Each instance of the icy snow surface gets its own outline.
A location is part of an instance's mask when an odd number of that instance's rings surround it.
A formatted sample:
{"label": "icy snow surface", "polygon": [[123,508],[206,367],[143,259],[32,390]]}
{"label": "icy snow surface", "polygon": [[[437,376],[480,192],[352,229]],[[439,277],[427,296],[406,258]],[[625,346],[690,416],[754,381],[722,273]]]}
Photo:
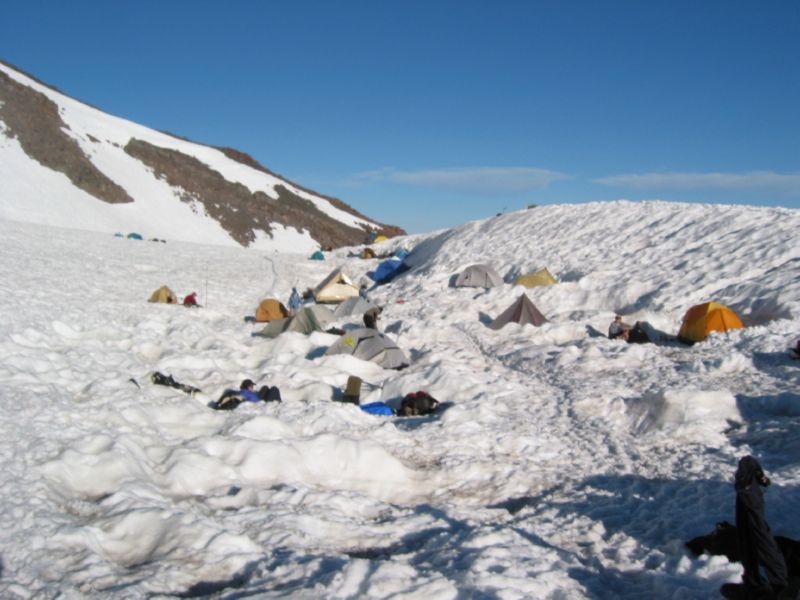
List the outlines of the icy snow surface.
{"label": "icy snow surface", "polygon": [[[711,530],[718,520],[734,520],[732,478],[738,457],[752,452],[775,481],[766,493],[768,519],[776,533],[800,539],[800,396],[797,390],[800,361],[791,361],[786,350],[800,338],[800,221],[797,210],[622,202],[536,208],[419,237],[384,241],[380,250],[412,245],[411,270],[371,295],[385,309],[378,324],[406,352],[413,364],[399,373],[347,356],[324,356],[335,335],[287,333],[274,340],[251,337],[255,327],[243,320],[266,295],[286,300],[291,287],[311,288],[339,264],[358,283],[379,263],[336,252],[326,262],[232,247],[126,240],[103,234],[0,221],[0,299],[1,499],[0,598],[159,597],[206,594],[221,598],[714,598],[721,583],[738,579],[742,568],[722,557],[691,557],[682,542]],[[649,322],[655,335],[676,333],[687,307],[713,298],[734,308],[750,326],[687,348],[669,339],[652,345],[629,345],[603,336],[614,313]],[[561,283],[527,292],[550,322],[539,328],[510,325],[495,333],[486,325],[524,291],[508,283],[492,290],[449,287],[455,273],[477,262],[491,264],[507,281],[547,266]],[[423,389],[450,406],[431,418],[376,417],[330,399],[351,374],[363,377],[362,401],[397,401],[404,393]],[[281,387],[283,404],[246,404],[232,412],[215,412],[205,405],[246,377]],[[203,309],[149,304],[149,293],[165,283],[181,297],[196,290]],[[195,397],[149,382],[155,370],[204,390]]]}

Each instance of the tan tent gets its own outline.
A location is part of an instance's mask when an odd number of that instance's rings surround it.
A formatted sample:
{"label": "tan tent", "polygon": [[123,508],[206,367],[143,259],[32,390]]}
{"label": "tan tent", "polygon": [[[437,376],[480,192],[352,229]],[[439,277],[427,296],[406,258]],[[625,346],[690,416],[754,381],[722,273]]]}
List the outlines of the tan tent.
{"label": "tan tent", "polygon": [[489,326],[491,329],[498,330],[507,324],[513,322],[521,325],[530,324],[538,327],[547,322],[547,320],[528,297],[523,293],[517,300],[494,320]]}
{"label": "tan tent", "polygon": [[314,297],[316,302],[321,303],[338,303],[355,296],[358,296],[359,290],[341,269],[334,269],[314,290]]}
{"label": "tan tent", "polygon": [[252,334],[255,336],[274,338],[284,332],[291,331],[305,334],[309,334],[315,331],[322,331],[333,319],[332,311],[324,306],[312,305],[300,309],[294,317],[271,321],[260,331]]}
{"label": "tan tent", "polygon": [[176,296],[172,290],[165,285],[159,288],[152,293],[148,301],[150,302],[161,303],[177,304],[178,300]]}
{"label": "tan tent", "polygon": [[366,246],[362,252],[361,257],[365,259],[375,258],[376,256],[375,251],[371,248]]}
{"label": "tan tent", "polygon": [[289,312],[285,306],[279,301],[276,299],[269,298],[261,301],[256,311],[255,316],[256,322],[269,322],[271,321],[285,318],[289,316]]}
{"label": "tan tent", "polygon": [[476,264],[465,268],[458,276],[455,282],[455,287],[482,287],[487,288],[499,286],[503,285],[503,279],[491,266],[482,264]]}
{"label": "tan tent", "polygon": [[521,285],[527,288],[534,288],[532,287],[551,285],[557,283],[557,281],[547,268],[543,268],[537,272],[521,276],[516,280],[515,285]]}

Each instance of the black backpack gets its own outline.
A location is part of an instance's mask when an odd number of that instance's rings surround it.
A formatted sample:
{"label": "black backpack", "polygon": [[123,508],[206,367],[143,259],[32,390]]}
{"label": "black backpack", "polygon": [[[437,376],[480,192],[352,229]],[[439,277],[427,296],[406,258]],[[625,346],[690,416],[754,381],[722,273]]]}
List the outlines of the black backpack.
{"label": "black backpack", "polygon": [[403,399],[398,414],[401,416],[421,416],[433,413],[438,407],[439,401],[423,390],[407,394]]}

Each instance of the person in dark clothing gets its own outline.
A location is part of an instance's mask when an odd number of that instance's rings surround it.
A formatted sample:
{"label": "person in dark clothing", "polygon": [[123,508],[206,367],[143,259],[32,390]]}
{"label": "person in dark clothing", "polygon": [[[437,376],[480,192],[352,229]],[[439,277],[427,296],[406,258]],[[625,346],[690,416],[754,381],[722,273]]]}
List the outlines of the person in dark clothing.
{"label": "person in dark clothing", "polygon": [[381,307],[375,307],[366,311],[363,316],[363,319],[365,327],[377,330],[377,321],[379,316],[382,311]]}
{"label": "person in dark clothing", "polygon": [[282,400],[279,388],[276,386],[271,387],[267,385],[262,386],[258,392],[255,391],[255,385],[253,381],[248,378],[242,381],[238,390],[229,389],[225,390],[217,402],[212,404],[212,408],[219,410],[233,410],[243,402],[269,402],[274,401],[281,402]]}
{"label": "person in dark clothing", "polygon": [[[736,501],[735,505],[737,537],[741,559],[744,569],[743,578],[744,598],[774,598],[787,586],[787,570],[783,555],[778,546],[765,519],[765,504],[762,488],[771,484],[758,462],[753,456],[745,456],[739,462],[735,477]],[[766,579],[761,573],[762,566]]]}

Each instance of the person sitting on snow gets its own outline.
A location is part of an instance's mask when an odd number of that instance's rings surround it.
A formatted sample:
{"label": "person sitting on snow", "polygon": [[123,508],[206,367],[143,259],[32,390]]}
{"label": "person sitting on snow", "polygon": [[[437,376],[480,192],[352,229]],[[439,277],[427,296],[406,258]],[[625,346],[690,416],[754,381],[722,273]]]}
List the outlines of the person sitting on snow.
{"label": "person sitting on snow", "polygon": [[627,341],[630,329],[630,325],[623,322],[621,315],[616,315],[613,322],[609,325],[608,335],[609,339],[616,339],[621,338]]}
{"label": "person sitting on snow", "polygon": [[365,327],[368,328],[377,330],[377,321],[379,316],[382,311],[381,307],[373,307],[366,311],[363,316],[363,319]]}
{"label": "person sitting on snow", "polygon": [[365,284],[361,284],[359,291],[359,295],[362,299],[367,300],[368,300],[368,295],[367,288]]}
{"label": "person sitting on snow", "polygon": [[193,291],[193,292],[185,297],[182,304],[186,307],[198,307],[200,306],[197,301],[197,293]]}

